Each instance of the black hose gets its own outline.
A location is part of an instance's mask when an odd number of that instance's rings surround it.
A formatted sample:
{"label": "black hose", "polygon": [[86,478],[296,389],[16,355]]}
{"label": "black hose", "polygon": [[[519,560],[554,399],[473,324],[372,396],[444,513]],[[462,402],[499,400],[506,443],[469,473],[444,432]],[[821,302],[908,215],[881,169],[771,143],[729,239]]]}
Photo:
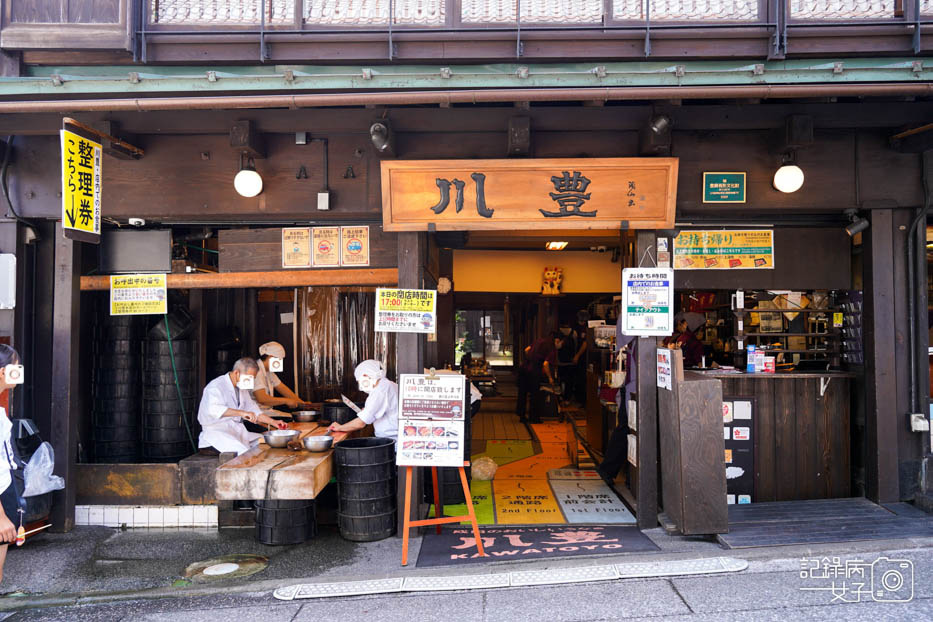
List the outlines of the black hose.
{"label": "black hose", "polygon": [[2,166],[0,169],[0,185],[2,185],[2,191],[9,209],[7,217],[11,216],[32,230],[35,240],[38,240],[38,234],[35,225],[17,214],[10,198],[7,179],[7,175],[12,145],[16,135],[8,135]]}
{"label": "black hose", "polygon": [[178,376],[171,333],[167,313],[163,317],[165,323],[166,333],[168,340],[168,344],[174,379],[177,394],[182,413],[182,418],[185,425],[186,431],[194,451],[197,451],[197,445],[194,441],[186,410]]}
{"label": "black hose", "polygon": [[910,392],[909,401],[910,413],[920,412],[918,382],[918,366],[916,346],[918,332],[915,288],[917,287],[917,253],[914,246],[917,242],[917,229],[920,222],[925,220],[931,205],[931,187],[930,172],[933,167],[933,151],[924,151],[921,156],[921,175],[924,194],[924,205],[917,213],[909,229],[907,239],[908,307],[908,340],[909,388]]}

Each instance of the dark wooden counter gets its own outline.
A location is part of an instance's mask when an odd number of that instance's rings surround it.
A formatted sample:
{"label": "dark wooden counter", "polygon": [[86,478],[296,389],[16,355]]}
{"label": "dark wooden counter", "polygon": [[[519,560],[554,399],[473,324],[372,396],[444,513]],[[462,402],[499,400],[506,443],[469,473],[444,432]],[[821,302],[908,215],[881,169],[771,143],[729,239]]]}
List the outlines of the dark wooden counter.
{"label": "dark wooden counter", "polygon": [[857,375],[846,372],[733,373],[704,370],[703,376],[718,378],[722,383],[723,401],[735,398],[748,398],[754,401],[754,432],[755,502],[848,497],[851,491],[850,456],[850,400],[849,384]]}

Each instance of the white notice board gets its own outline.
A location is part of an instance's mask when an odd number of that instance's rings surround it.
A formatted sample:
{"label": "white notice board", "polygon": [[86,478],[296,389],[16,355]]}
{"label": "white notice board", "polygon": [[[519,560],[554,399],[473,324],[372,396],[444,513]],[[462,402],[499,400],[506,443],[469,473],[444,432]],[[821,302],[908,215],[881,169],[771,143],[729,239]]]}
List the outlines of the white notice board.
{"label": "white notice board", "polygon": [[622,325],[621,332],[625,335],[648,336],[670,336],[673,332],[673,306],[674,272],[668,268],[628,268],[623,270],[622,314],[620,318]]}

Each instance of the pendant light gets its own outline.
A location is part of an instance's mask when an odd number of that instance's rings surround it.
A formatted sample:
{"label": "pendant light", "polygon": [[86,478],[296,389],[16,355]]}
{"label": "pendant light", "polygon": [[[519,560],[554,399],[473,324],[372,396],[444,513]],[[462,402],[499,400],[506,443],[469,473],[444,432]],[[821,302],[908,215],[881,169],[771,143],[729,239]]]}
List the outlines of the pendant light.
{"label": "pendant light", "polygon": [[234,187],[237,193],[244,197],[249,198],[254,197],[261,193],[263,186],[263,179],[257,171],[252,157],[247,157],[245,165],[243,162],[243,153],[240,156],[240,169],[234,179]]}

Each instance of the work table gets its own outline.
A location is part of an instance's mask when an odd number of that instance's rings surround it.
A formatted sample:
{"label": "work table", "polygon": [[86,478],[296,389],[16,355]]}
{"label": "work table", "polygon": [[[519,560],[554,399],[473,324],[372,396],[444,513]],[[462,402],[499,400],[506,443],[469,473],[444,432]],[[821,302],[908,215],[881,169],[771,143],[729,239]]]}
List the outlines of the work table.
{"label": "work table", "polygon": [[[323,452],[309,452],[303,448],[299,451],[283,448],[272,448],[261,441],[257,446],[218,467],[215,474],[216,499],[221,500],[254,500],[259,499],[282,500],[314,499],[330,481],[333,473],[333,449]],[[327,435],[327,427],[314,422],[289,424],[288,428],[300,431],[299,440],[307,436]],[[347,433],[337,432],[332,434],[335,444],[347,438]]]}

